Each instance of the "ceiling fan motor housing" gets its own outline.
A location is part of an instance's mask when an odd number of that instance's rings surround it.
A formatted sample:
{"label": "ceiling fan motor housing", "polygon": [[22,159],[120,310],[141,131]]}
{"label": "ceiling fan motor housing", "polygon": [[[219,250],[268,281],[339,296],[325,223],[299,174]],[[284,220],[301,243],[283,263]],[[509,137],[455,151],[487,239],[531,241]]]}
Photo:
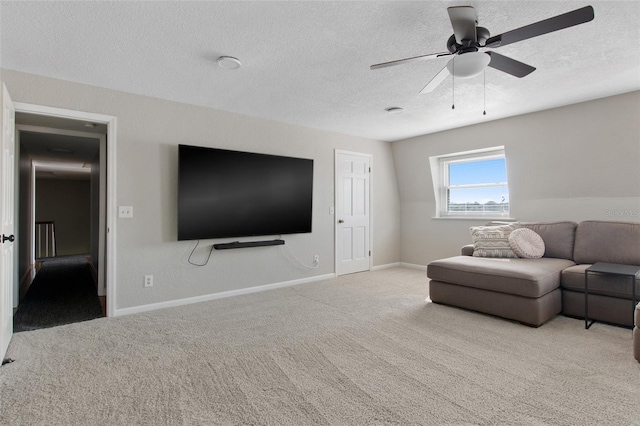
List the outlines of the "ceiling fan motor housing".
{"label": "ceiling fan motor housing", "polygon": [[446,65],[423,89],[420,93],[428,93],[432,91],[449,75],[459,78],[470,78],[479,74],[489,67],[519,78],[524,77],[535,71],[534,67],[502,55],[493,51],[482,52],[479,50],[493,49],[522,41],[589,22],[594,19],[594,10],[592,6],[586,6],[579,9],[549,18],[490,37],[490,33],[486,28],[477,26],[477,14],[472,6],[450,6],[447,10],[454,33],[449,38],[446,44],[448,51],[416,56],[372,65],[370,69],[377,69],[422,60],[453,56]]}
{"label": "ceiling fan motor housing", "polygon": [[458,44],[455,37],[455,34],[451,35],[447,42],[447,49],[452,53],[463,53],[474,52],[478,51],[478,48],[483,47],[486,43],[490,36],[489,30],[483,27],[478,26],[476,29],[476,35],[477,41],[475,42],[472,40],[464,40],[467,44]]}

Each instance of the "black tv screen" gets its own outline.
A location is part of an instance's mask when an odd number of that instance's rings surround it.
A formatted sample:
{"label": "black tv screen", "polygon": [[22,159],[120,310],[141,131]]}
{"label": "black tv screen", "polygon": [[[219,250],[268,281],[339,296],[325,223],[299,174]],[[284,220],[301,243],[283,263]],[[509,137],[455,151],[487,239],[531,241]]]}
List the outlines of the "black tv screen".
{"label": "black tv screen", "polygon": [[178,240],[187,240],[303,233],[310,233],[312,220],[313,160],[184,145],[179,145],[178,196]]}

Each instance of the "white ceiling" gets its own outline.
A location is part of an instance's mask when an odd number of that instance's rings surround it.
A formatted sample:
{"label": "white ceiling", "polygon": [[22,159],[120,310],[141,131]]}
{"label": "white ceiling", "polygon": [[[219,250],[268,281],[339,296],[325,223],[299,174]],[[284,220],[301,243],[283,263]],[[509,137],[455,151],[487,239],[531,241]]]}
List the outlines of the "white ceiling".
{"label": "white ceiling", "polygon": [[[20,131],[21,154],[25,154],[22,150],[26,151],[36,167],[36,174],[37,178],[56,179],[76,179],[89,180],[91,171],[91,165],[95,162],[100,150],[100,140],[88,137],[71,136],[59,134],[34,132],[35,131]],[[24,124],[25,114],[17,114],[16,124]],[[58,119],[61,124],[65,120]]]}
{"label": "white ceiling", "polygon": [[[0,6],[1,26],[0,64],[4,68],[310,127],[381,140],[395,140],[636,90],[640,90],[640,1],[537,1],[469,1],[401,1],[201,2],[94,2],[1,2]],[[483,116],[483,75],[467,80],[455,80],[455,110],[451,110],[452,100],[451,76],[432,93],[419,96],[418,92],[448,61],[442,58],[371,71],[371,64],[446,50],[446,42],[452,31],[447,12],[448,5],[470,5],[476,8],[479,23],[495,35],[591,4],[596,14],[592,22],[499,48],[495,51],[538,68],[522,80],[489,68],[486,72],[486,116]],[[242,63],[240,70],[230,71],[217,67],[215,60],[222,55],[236,56]],[[385,113],[387,107],[402,107],[406,111],[399,116]]]}

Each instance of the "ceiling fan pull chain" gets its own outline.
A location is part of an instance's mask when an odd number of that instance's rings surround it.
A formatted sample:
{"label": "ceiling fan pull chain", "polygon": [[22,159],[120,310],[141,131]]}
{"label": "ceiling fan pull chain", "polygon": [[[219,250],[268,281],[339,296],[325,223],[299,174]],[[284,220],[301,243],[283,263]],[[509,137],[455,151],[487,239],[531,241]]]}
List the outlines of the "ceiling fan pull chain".
{"label": "ceiling fan pull chain", "polygon": [[455,56],[452,60],[452,106],[452,110],[456,109],[455,108]]}
{"label": "ceiling fan pull chain", "polygon": [[483,111],[483,115],[486,115],[486,69],[483,73],[483,105],[484,109]]}

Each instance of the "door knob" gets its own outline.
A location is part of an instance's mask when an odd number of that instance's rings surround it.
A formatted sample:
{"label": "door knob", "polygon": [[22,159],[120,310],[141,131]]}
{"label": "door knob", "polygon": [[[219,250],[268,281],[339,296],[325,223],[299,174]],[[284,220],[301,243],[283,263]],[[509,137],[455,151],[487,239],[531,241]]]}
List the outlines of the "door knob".
{"label": "door knob", "polygon": [[15,236],[13,235],[5,236],[3,233],[2,236],[2,243],[6,242],[8,240],[10,242],[14,242],[15,238]]}
{"label": "door knob", "polygon": [[339,218],[338,223],[344,223],[344,220],[340,219]]}

